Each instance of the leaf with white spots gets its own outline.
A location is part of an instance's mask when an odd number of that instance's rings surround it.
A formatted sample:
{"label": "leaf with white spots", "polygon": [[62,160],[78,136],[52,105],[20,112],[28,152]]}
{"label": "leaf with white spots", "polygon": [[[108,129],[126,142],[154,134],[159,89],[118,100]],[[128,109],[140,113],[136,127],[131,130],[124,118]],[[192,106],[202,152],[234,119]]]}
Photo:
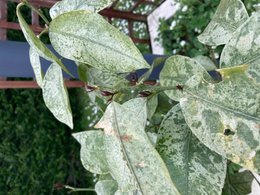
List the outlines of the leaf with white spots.
{"label": "leaf with white spots", "polygon": [[203,80],[203,76],[197,75],[187,83],[187,86],[185,90],[185,96],[180,100],[180,104],[187,123],[191,130],[198,138],[198,139],[212,150],[218,153],[232,161],[250,170],[260,172],[260,85],[255,83],[252,79],[248,78],[245,72],[248,67],[244,65],[236,67],[218,70],[222,76],[223,81],[217,84],[209,83]]}
{"label": "leaf with white spots", "polygon": [[95,190],[97,194],[98,195],[114,195],[118,188],[116,181],[112,180],[100,180],[102,181],[98,181],[95,185]]}
{"label": "leaf with white spots", "polygon": [[50,10],[50,15],[52,19],[53,19],[59,15],[60,15],[64,13],[76,10],[86,10],[92,12],[98,12],[106,7],[107,7],[115,0],[62,0],[53,5],[53,6]]}
{"label": "leaf with white spots", "polygon": [[63,77],[61,68],[56,64],[54,62],[48,69],[46,73],[44,78],[42,87],[43,93],[43,98],[46,105],[55,117],[57,119],[61,122],[67,125],[72,129],[73,129],[73,123],[72,114],[70,106],[69,99],[66,87],[64,85]]}
{"label": "leaf with white spots", "polygon": [[248,64],[249,66],[248,74],[255,79],[260,83],[260,13],[258,12],[252,15],[233,35],[230,41],[224,48],[221,57],[220,64],[222,68],[230,67],[232,66],[244,64]]}
{"label": "leaf with white spots", "polygon": [[105,136],[104,141],[105,151],[111,174],[118,183],[119,189],[116,194],[134,193],[145,194],[179,194],[172,182],[168,171],[162,159],[150,141],[145,131],[146,119],[146,100],[142,98],[136,98],[121,105],[113,101],[108,107],[103,117],[96,126],[98,128],[103,128]]}
{"label": "leaf with white spots", "polygon": [[114,73],[131,72],[138,69],[150,67],[144,59],[140,52],[129,37],[123,34],[117,29],[108,23],[103,17],[98,14],[85,11],[73,11],[60,15],[51,22],[49,29],[50,40],[55,50],[62,56],[72,60],[90,65],[103,71],[116,72]]}
{"label": "leaf with white spots", "polygon": [[36,51],[31,47],[30,46],[29,54],[31,66],[32,66],[36,80],[37,84],[41,87],[42,87],[43,77],[43,75],[41,67],[40,57]]}
{"label": "leaf with white spots", "polygon": [[38,55],[54,63],[56,63],[67,73],[72,76],[67,69],[59,59],[48,49],[44,43],[42,43],[40,39],[36,37],[36,36],[32,30],[30,28],[24,19],[20,11],[20,9],[24,4],[25,3],[21,3],[17,6],[16,10],[17,8],[16,12],[20,26],[25,37],[30,46],[34,51],[34,52],[38,53]]}
{"label": "leaf with white spots", "polygon": [[87,131],[73,134],[73,136],[81,145],[80,155],[81,161],[85,169],[93,173],[98,174],[105,174],[109,172],[107,161],[105,155],[105,150],[103,141],[104,139],[104,133],[101,131],[96,131],[92,130],[94,131]]}
{"label": "leaf with white spots", "polygon": [[224,184],[226,173],[226,159],[209,149],[196,138],[195,134],[194,136],[186,123],[179,104],[171,109],[164,118],[163,122],[161,124],[158,134],[159,134],[156,148],[159,152],[167,166],[172,178],[173,182],[181,194],[189,195],[206,194],[220,194]]}
{"label": "leaf with white spots", "polygon": [[238,0],[222,0],[219,5],[213,18],[204,31],[198,38],[201,43],[211,46],[216,46],[226,44],[231,39],[232,35],[237,29],[240,25],[241,26],[248,18],[249,17],[246,9],[242,1]]}
{"label": "leaf with white spots", "polygon": [[201,56],[197,56],[193,58],[195,60],[199,63],[206,69],[204,70],[211,71],[216,69],[216,66],[215,65],[209,57],[203,56],[199,55]]}
{"label": "leaf with white spots", "polygon": [[194,75],[201,72],[206,72],[206,71],[196,60],[183,56],[176,55],[171,57],[167,59],[162,70],[160,74],[160,82],[162,86],[167,87],[175,87],[175,89],[166,91],[165,92],[170,98],[178,102],[183,95],[183,93],[182,88],[189,79]]}
{"label": "leaf with white spots", "polygon": [[129,81],[125,79],[126,75],[124,74],[119,74],[111,72],[105,70],[101,70],[93,67],[88,66],[88,83],[99,86],[111,88],[115,88],[120,85],[120,86],[124,85],[128,85]]}

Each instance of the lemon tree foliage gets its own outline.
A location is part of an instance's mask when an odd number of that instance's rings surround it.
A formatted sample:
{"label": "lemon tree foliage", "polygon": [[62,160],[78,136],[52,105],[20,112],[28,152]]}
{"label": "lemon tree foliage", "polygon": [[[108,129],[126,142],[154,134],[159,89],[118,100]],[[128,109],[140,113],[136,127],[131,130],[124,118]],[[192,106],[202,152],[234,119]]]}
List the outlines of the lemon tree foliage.
{"label": "lemon tree foliage", "polygon": [[101,0],[97,1],[89,0],[64,0],[57,2],[50,10],[50,15],[52,19],[53,19],[59,15],[61,15],[61,14],[75,10],[87,10],[93,12],[97,12],[101,10],[110,5],[113,1],[114,0]]}
{"label": "lemon tree foliage", "polygon": [[170,172],[171,177],[179,191],[183,194],[220,194],[224,183],[226,172],[226,159],[220,155],[209,149],[202,143],[198,139],[191,131],[184,118],[180,105],[177,104],[166,114],[160,127],[158,139],[156,147],[164,160]]}
{"label": "lemon tree foliage", "polygon": [[202,34],[198,37],[199,41],[207,45],[214,46],[222,45],[223,44],[227,44],[230,39],[232,35],[240,25],[242,25],[248,18],[248,14],[246,9],[242,1],[238,0],[226,0],[224,1],[222,0],[219,5],[214,16]]}
{"label": "lemon tree foliage", "polygon": [[248,64],[249,68],[247,72],[249,76],[255,79],[260,84],[260,54],[259,56],[260,50],[260,13],[258,12],[252,15],[244,24],[236,30],[228,43],[224,48],[221,57],[221,61],[220,63],[222,68],[229,67],[241,64]]}
{"label": "lemon tree foliage", "polygon": [[[76,62],[80,79],[86,84],[86,95],[90,96],[97,109],[101,111],[103,115],[92,130],[73,134],[73,136],[81,145],[80,153],[82,164],[86,170],[98,176],[94,189],[98,195],[114,194],[118,195],[133,194],[148,195],[167,194],[172,195],[185,194],[237,194],[250,193],[251,189],[252,175],[260,172],[260,63],[259,59],[260,53],[260,22],[259,11],[249,16],[243,3],[239,0],[222,0],[212,20],[199,38],[201,42],[210,46],[225,44],[219,65],[204,55],[191,58],[179,55],[168,57],[160,74],[160,82],[150,81],[148,79],[153,70],[164,58],[157,59],[150,68],[141,54],[130,39],[113,27],[104,19],[97,12],[113,2],[109,0],[89,1],[74,1],[63,0],[54,5],[50,12],[53,20],[46,25],[52,45],[61,56]],[[63,79],[62,69],[68,72],[58,57],[51,52],[30,29],[20,13],[20,7],[24,5],[33,7],[25,0],[17,8],[18,19],[26,38],[30,45],[30,58],[37,82],[43,91],[43,97],[46,105],[57,119],[73,128],[73,122],[69,99]],[[41,72],[40,56],[52,62],[45,75]],[[133,71],[145,68],[149,68],[145,74],[138,79]],[[242,167],[245,171],[241,172]]]}
{"label": "lemon tree foliage", "polygon": [[59,16],[52,21],[49,28],[49,32],[50,40],[55,50],[62,56],[66,58],[90,65],[102,70],[104,69],[113,72],[129,72],[143,68],[149,68],[149,66],[143,58],[139,50],[134,45],[130,38],[122,33],[106,21],[103,17],[98,14],[82,10],[65,13]]}

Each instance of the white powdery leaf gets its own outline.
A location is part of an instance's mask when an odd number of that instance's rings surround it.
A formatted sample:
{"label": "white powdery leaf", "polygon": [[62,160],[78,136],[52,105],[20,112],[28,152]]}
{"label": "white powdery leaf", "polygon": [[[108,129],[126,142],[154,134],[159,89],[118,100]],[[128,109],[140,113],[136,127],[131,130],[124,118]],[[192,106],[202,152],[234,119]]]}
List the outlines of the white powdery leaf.
{"label": "white powdery leaf", "polygon": [[250,77],[254,78],[260,84],[260,13],[258,12],[252,15],[233,35],[231,39],[228,44],[224,48],[221,57],[220,64],[222,68],[224,68],[244,64],[249,64],[249,69],[247,73]]}
{"label": "white powdery leaf", "polygon": [[98,12],[106,7],[107,7],[112,4],[114,0],[63,0],[59,2],[58,2],[55,4],[53,6],[50,10],[50,15],[52,19],[64,13],[76,10],[84,10],[92,12]]}
{"label": "white powdery leaf", "polygon": [[61,56],[79,62],[87,64],[104,71],[114,72],[116,73],[131,72],[135,70],[150,67],[144,59],[140,52],[129,37],[123,34],[117,29],[108,23],[103,17],[98,14],[85,11],[73,11],[60,15],[51,22],[49,29],[50,40],[54,48]]}
{"label": "white powdery leaf", "polygon": [[37,84],[42,88],[43,79],[43,75],[41,67],[40,57],[36,51],[31,47],[30,46],[29,54],[31,66],[32,66],[36,80]]}
{"label": "white powdery leaf", "polygon": [[110,172],[113,177],[118,183],[119,190],[115,194],[135,193],[140,194],[179,194],[172,182],[166,166],[158,153],[150,141],[145,131],[146,117],[146,101],[141,98],[138,98],[131,100],[122,105],[114,102],[109,105],[103,117],[97,125],[96,128],[104,128],[105,137],[104,142],[106,150],[106,155],[110,169]]}
{"label": "white powdery leaf", "polygon": [[30,46],[34,51],[34,52],[38,53],[38,55],[54,63],[56,63],[66,72],[70,75],[71,75],[67,69],[59,59],[48,49],[44,43],[42,43],[40,39],[36,37],[36,36],[32,30],[30,28],[24,19],[20,11],[20,8],[25,4],[21,3],[17,6],[17,8],[16,12],[21,29],[26,39]]}
{"label": "white powdery leaf", "polygon": [[187,123],[190,128],[199,140],[212,150],[234,162],[250,170],[258,172],[260,171],[260,108],[260,86],[257,84],[245,74],[247,66],[239,66],[220,70],[223,80],[222,82],[215,84],[205,82],[202,77],[197,76],[197,85],[187,89],[187,95],[181,99],[180,104]]}
{"label": "white powdery leaf", "polygon": [[179,191],[183,194],[191,195],[204,194],[220,194],[223,187],[226,175],[226,159],[214,152],[210,150],[194,136],[186,123],[179,104],[171,109],[164,118],[159,131],[157,146],[156,147],[166,164],[171,175],[173,181]]}
{"label": "white powdery leaf", "polygon": [[73,123],[72,114],[69,101],[68,93],[66,88],[64,85],[63,77],[61,68],[56,64],[54,62],[48,69],[46,73],[44,78],[42,87],[43,93],[43,98],[46,105],[55,117],[57,119],[61,122],[67,125],[72,129],[73,129]]}
{"label": "white powdery leaf", "polygon": [[102,181],[98,181],[95,185],[95,190],[97,194],[98,195],[111,195],[115,194],[115,193],[117,190],[118,189],[116,181],[112,180],[100,180]]}
{"label": "white powdery leaf", "polygon": [[166,95],[170,98],[178,102],[183,95],[183,91],[182,90],[178,90],[177,86],[179,86],[183,87],[188,80],[194,75],[196,74],[205,72],[206,74],[206,69],[194,59],[189,58],[184,56],[177,55],[171,57],[167,59],[162,70],[160,74],[160,84],[165,87],[175,87],[175,89],[173,90],[165,91]]}
{"label": "white powdery leaf", "polygon": [[236,31],[238,27],[242,25],[248,18],[249,17],[245,7],[242,1],[238,0],[222,0],[219,5],[215,14],[213,18],[204,31],[198,38],[201,43],[211,46],[216,46],[228,43],[228,42],[232,36],[232,34]]}
{"label": "white powdery leaf", "polygon": [[98,174],[105,174],[109,173],[107,162],[105,155],[105,150],[103,141],[104,139],[104,133],[101,131],[94,130],[92,131],[86,131],[78,133],[73,134],[73,136],[81,145],[80,155],[81,161],[85,169],[93,173]]}

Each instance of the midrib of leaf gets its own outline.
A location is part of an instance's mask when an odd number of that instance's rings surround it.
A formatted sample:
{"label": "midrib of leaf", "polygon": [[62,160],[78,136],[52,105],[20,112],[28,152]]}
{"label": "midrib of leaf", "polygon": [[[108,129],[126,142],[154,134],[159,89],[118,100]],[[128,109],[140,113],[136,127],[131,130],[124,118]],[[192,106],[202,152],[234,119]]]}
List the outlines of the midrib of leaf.
{"label": "midrib of leaf", "polygon": [[231,185],[229,175],[227,172],[227,180],[229,188],[230,195],[232,195],[232,191],[237,195],[242,195]]}
{"label": "midrib of leaf", "polygon": [[52,33],[54,33],[55,35],[55,33],[59,35],[59,34],[65,36],[70,36],[76,39],[82,40],[83,38],[83,40],[91,42],[97,45],[99,45],[111,50],[112,50],[121,55],[131,59],[137,62],[138,63],[143,63],[141,62],[129,55],[121,52],[121,51],[114,49],[114,48],[101,43],[89,38],[76,35],[69,33],[56,31],[52,31]]}
{"label": "midrib of leaf", "polygon": [[187,138],[188,136],[187,141],[188,144],[187,144],[185,153],[187,161],[186,162],[186,170],[185,168],[186,172],[186,179],[185,179],[187,192],[186,195],[188,195],[190,188],[188,179],[189,175],[189,159],[190,161],[189,156],[190,143],[191,139],[191,132],[189,132]]}
{"label": "midrib of leaf", "polygon": [[117,115],[116,110],[114,105],[113,103],[113,108],[114,112],[116,129],[117,136],[120,141],[120,143],[122,147],[122,151],[124,156],[125,156],[128,166],[130,169],[130,170],[134,176],[135,180],[137,183],[139,190],[140,188],[141,194],[144,194],[138,179],[137,180],[137,176],[131,164],[131,162],[129,158],[124,145],[122,140],[121,139],[120,135],[118,122],[117,119]]}
{"label": "midrib of leaf", "polygon": [[186,92],[193,97],[205,102],[214,106],[220,108],[224,110],[235,114],[240,115],[244,117],[248,118],[252,120],[254,120],[258,122],[260,122],[260,118],[257,118],[253,116],[246,114],[240,111],[236,110],[232,108],[230,108],[227,106],[222,106],[216,103],[211,101],[199,96],[194,94],[191,92],[187,90],[184,89],[182,90]]}

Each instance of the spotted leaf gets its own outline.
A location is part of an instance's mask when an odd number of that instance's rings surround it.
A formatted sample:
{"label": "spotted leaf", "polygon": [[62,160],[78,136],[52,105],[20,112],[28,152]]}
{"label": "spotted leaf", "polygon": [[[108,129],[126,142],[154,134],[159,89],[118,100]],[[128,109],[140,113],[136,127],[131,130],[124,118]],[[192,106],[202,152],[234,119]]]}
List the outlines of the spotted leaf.
{"label": "spotted leaf", "polygon": [[219,5],[215,14],[213,18],[204,31],[198,38],[201,43],[211,46],[216,46],[228,43],[229,40],[231,39],[232,35],[238,28],[240,26],[248,19],[248,14],[242,1],[238,0],[222,0]]}
{"label": "spotted leaf", "polygon": [[155,149],[145,132],[146,118],[146,101],[140,97],[127,102],[122,105],[114,102],[109,105],[103,117],[96,126],[98,128],[103,128],[105,136],[104,141],[106,155],[110,170],[110,172],[113,177],[118,183],[119,189],[116,194],[128,193],[147,194],[179,194],[172,182],[170,176],[166,167],[160,156]]}
{"label": "spotted leaf", "polygon": [[164,118],[159,131],[157,146],[156,147],[166,164],[171,175],[172,180],[181,194],[191,195],[202,194],[220,194],[224,184],[226,173],[226,159],[222,157],[218,154],[210,150],[194,136],[186,123],[179,104],[171,109]]}
{"label": "spotted leaf", "polygon": [[49,29],[50,40],[55,50],[64,57],[75,61],[87,64],[104,71],[120,73],[125,72],[131,72],[137,69],[146,68],[150,67],[144,59],[140,52],[129,37],[123,34],[117,29],[108,23],[103,17],[98,14],[85,11],[73,11],[60,15],[51,22]]}
{"label": "spotted leaf", "polygon": [[233,35],[230,41],[224,48],[221,57],[220,63],[222,68],[234,66],[236,65],[247,64],[250,66],[248,72],[249,76],[254,78],[260,84],[260,13],[258,12],[252,15]]}
{"label": "spotted leaf", "polygon": [[187,123],[191,130],[198,138],[198,139],[212,150],[240,165],[250,170],[256,171],[260,172],[260,98],[260,86],[247,76],[245,72],[248,66],[245,65],[241,66],[219,70],[224,81],[216,84],[206,82],[201,75],[196,75],[187,84],[186,96],[180,100],[180,104]]}

